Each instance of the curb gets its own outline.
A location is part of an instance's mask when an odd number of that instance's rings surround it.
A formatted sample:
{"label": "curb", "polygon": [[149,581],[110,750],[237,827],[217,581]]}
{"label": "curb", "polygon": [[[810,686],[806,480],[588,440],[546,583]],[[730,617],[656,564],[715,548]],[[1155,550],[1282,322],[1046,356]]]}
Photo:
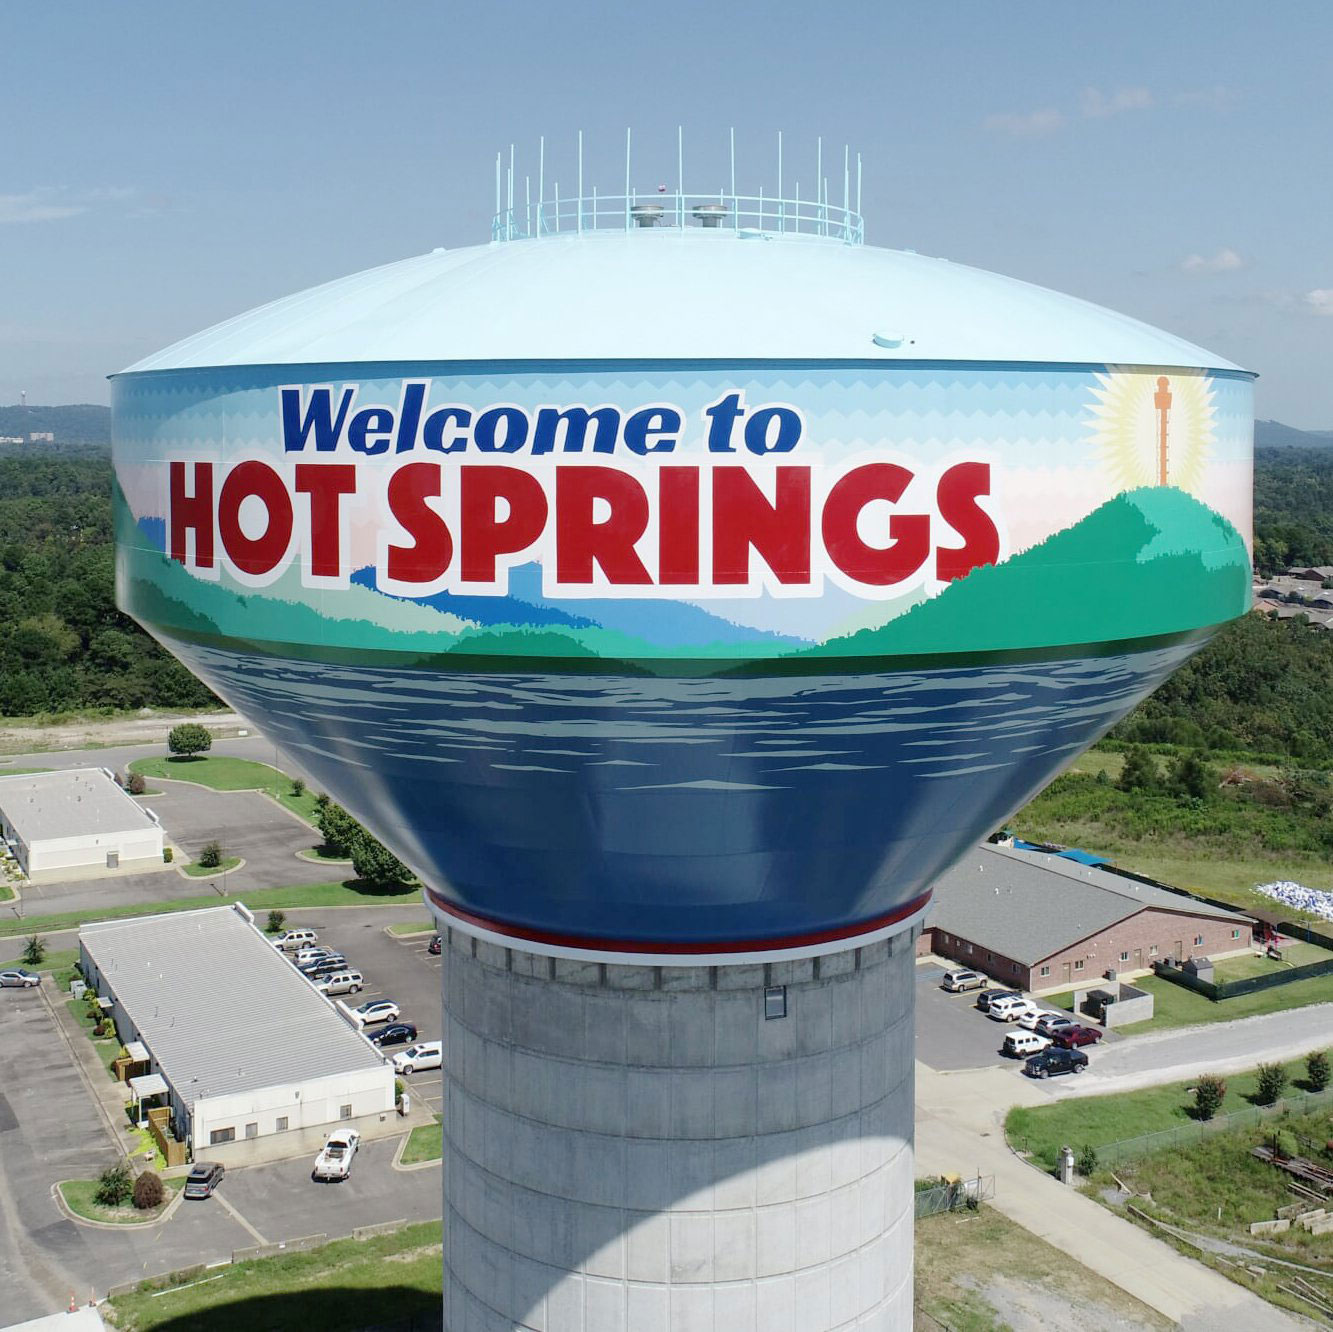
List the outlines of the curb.
{"label": "curb", "polygon": [[182,865],[174,865],[177,874],[188,882],[210,882],[215,879],[244,869],[246,862],[245,858],[239,858],[237,864],[222,868],[218,868],[207,874],[191,875],[186,873],[186,867]]}
{"label": "curb", "polygon": [[443,1152],[440,1158],[409,1164],[402,1164],[401,1159],[405,1151],[413,1130],[409,1130],[402,1137],[398,1147],[391,1162],[391,1169],[404,1173],[410,1173],[443,1165]]}
{"label": "curb", "polygon": [[78,1181],[62,1180],[51,1185],[51,1195],[62,1214],[76,1225],[93,1229],[113,1232],[165,1224],[184,1200],[183,1186],[165,1207],[154,1216],[140,1221],[110,1222],[97,1221],[79,1215],[66,1203],[60,1188],[61,1183]]}

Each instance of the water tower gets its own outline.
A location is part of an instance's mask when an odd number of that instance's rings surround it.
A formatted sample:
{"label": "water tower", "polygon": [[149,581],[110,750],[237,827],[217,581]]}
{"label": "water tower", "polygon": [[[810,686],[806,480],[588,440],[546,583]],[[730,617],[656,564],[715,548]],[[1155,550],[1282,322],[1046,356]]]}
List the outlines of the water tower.
{"label": "water tower", "polygon": [[744,196],[732,176],[714,193],[635,192],[627,143],[624,193],[592,191],[547,189],[544,152],[531,190],[500,160],[491,243],[394,263],[261,307],[142,361],[114,379],[120,604],[416,870],[447,943],[444,956],[445,1326],[471,1329],[909,1328],[912,1302],[913,948],[933,880],[1247,605],[1252,376],[1186,342],[1085,303],[944,260],[864,245],[858,167],[841,154],[832,191],[821,159],[814,186]]}

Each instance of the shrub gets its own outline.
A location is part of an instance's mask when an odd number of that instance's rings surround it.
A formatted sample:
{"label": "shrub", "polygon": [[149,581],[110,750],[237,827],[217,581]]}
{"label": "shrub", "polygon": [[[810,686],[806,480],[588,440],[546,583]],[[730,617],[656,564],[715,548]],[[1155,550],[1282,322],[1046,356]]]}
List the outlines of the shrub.
{"label": "shrub", "polygon": [[161,1205],[165,1197],[165,1188],[159,1175],[152,1171],[145,1171],[136,1178],[133,1185],[133,1205],[140,1210],[147,1210]]}
{"label": "shrub", "polygon": [[216,868],[221,865],[223,857],[223,849],[220,842],[214,840],[205,844],[200,853],[199,865],[205,868]]}
{"label": "shrub", "polygon": [[39,935],[35,934],[27,938],[22,955],[22,962],[28,966],[38,966],[45,958],[47,950],[44,942]]}
{"label": "shrub", "polygon": [[1115,786],[1122,791],[1153,790],[1158,786],[1158,775],[1155,760],[1147,751],[1139,747],[1135,746],[1126,749],[1123,768]]}
{"label": "shrub", "polygon": [[1266,1135],[1266,1144],[1280,1157],[1287,1159],[1293,1158],[1299,1154],[1299,1145],[1295,1136],[1287,1130],[1276,1130]]}
{"label": "shrub", "polygon": [[394,1087],[395,1101],[395,1105],[400,1104],[405,1090],[405,1083],[400,1079],[395,1079]]}
{"label": "shrub", "polygon": [[306,787],[304,780],[300,778],[294,778],[291,783],[291,795],[297,797],[304,794]]}
{"label": "shrub", "polygon": [[211,748],[212,737],[205,727],[196,723],[182,723],[172,728],[168,737],[168,748],[173,755],[190,756],[204,752]]}
{"label": "shrub", "polygon": [[269,911],[267,917],[266,932],[272,934],[284,932],[286,921],[286,917],[283,911],[275,909]]}
{"label": "shrub", "polygon": [[1086,1143],[1079,1152],[1076,1161],[1076,1168],[1079,1174],[1086,1178],[1090,1178],[1096,1171],[1098,1167],[1098,1158],[1095,1148]]}
{"label": "shrub", "polygon": [[1320,1051],[1309,1054],[1306,1060],[1307,1083],[1312,1091],[1322,1091],[1328,1087],[1330,1080],[1330,1062],[1327,1053]]}
{"label": "shrub", "polygon": [[94,1027],[93,1031],[94,1037],[103,1038],[108,1035],[108,1025],[104,1018],[98,1021]]}
{"label": "shrub", "polygon": [[1194,1088],[1194,1105],[1197,1118],[1205,1121],[1211,1119],[1222,1105],[1226,1092],[1226,1083],[1219,1077],[1207,1074],[1200,1078]]}
{"label": "shrub", "polygon": [[127,782],[125,788],[131,795],[142,795],[146,789],[146,783],[142,774],[136,773],[131,773]]}
{"label": "shrub", "polygon": [[131,1198],[134,1186],[131,1170],[126,1162],[122,1160],[104,1170],[99,1177],[94,1196],[96,1202],[109,1207],[121,1206]]}
{"label": "shrub", "polygon": [[331,799],[326,792],[320,792],[315,797],[315,805],[317,810],[321,812],[329,806]]}
{"label": "shrub", "polygon": [[1273,1063],[1259,1064],[1255,1098],[1259,1105],[1272,1105],[1280,1098],[1288,1080],[1286,1071],[1281,1064]]}
{"label": "shrub", "polygon": [[164,863],[172,863],[174,859],[174,852],[172,846],[164,846],[163,853],[163,857]]}

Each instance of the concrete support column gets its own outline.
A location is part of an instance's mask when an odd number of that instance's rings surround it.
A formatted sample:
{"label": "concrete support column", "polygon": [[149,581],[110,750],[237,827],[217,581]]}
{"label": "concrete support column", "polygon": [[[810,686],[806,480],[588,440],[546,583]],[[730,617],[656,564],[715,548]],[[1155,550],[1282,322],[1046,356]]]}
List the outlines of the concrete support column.
{"label": "concrete support column", "polygon": [[[501,947],[446,929],[444,956],[444,1323],[449,1332],[687,1332],[832,1332],[833,1328],[907,1332],[912,1326],[913,1150],[913,933],[821,958],[756,965],[682,967],[632,966],[566,961]],[[765,994],[771,1006],[785,999],[785,1017],[766,1017]]]}

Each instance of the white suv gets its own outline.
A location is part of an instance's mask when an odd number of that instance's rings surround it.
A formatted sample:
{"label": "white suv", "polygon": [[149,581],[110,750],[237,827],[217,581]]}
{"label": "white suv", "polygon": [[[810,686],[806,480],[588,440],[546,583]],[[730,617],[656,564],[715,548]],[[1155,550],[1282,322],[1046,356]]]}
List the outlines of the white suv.
{"label": "white suv", "polygon": [[1027,1013],[1036,1011],[1036,1005],[1029,1000],[1020,996],[1003,996],[991,1001],[988,1010],[989,1017],[996,1021],[1010,1022],[1015,1021]]}
{"label": "white suv", "polygon": [[416,1071],[424,1069],[433,1069],[442,1067],[442,1041],[417,1043],[394,1056],[393,1065],[396,1073],[409,1075]]}

